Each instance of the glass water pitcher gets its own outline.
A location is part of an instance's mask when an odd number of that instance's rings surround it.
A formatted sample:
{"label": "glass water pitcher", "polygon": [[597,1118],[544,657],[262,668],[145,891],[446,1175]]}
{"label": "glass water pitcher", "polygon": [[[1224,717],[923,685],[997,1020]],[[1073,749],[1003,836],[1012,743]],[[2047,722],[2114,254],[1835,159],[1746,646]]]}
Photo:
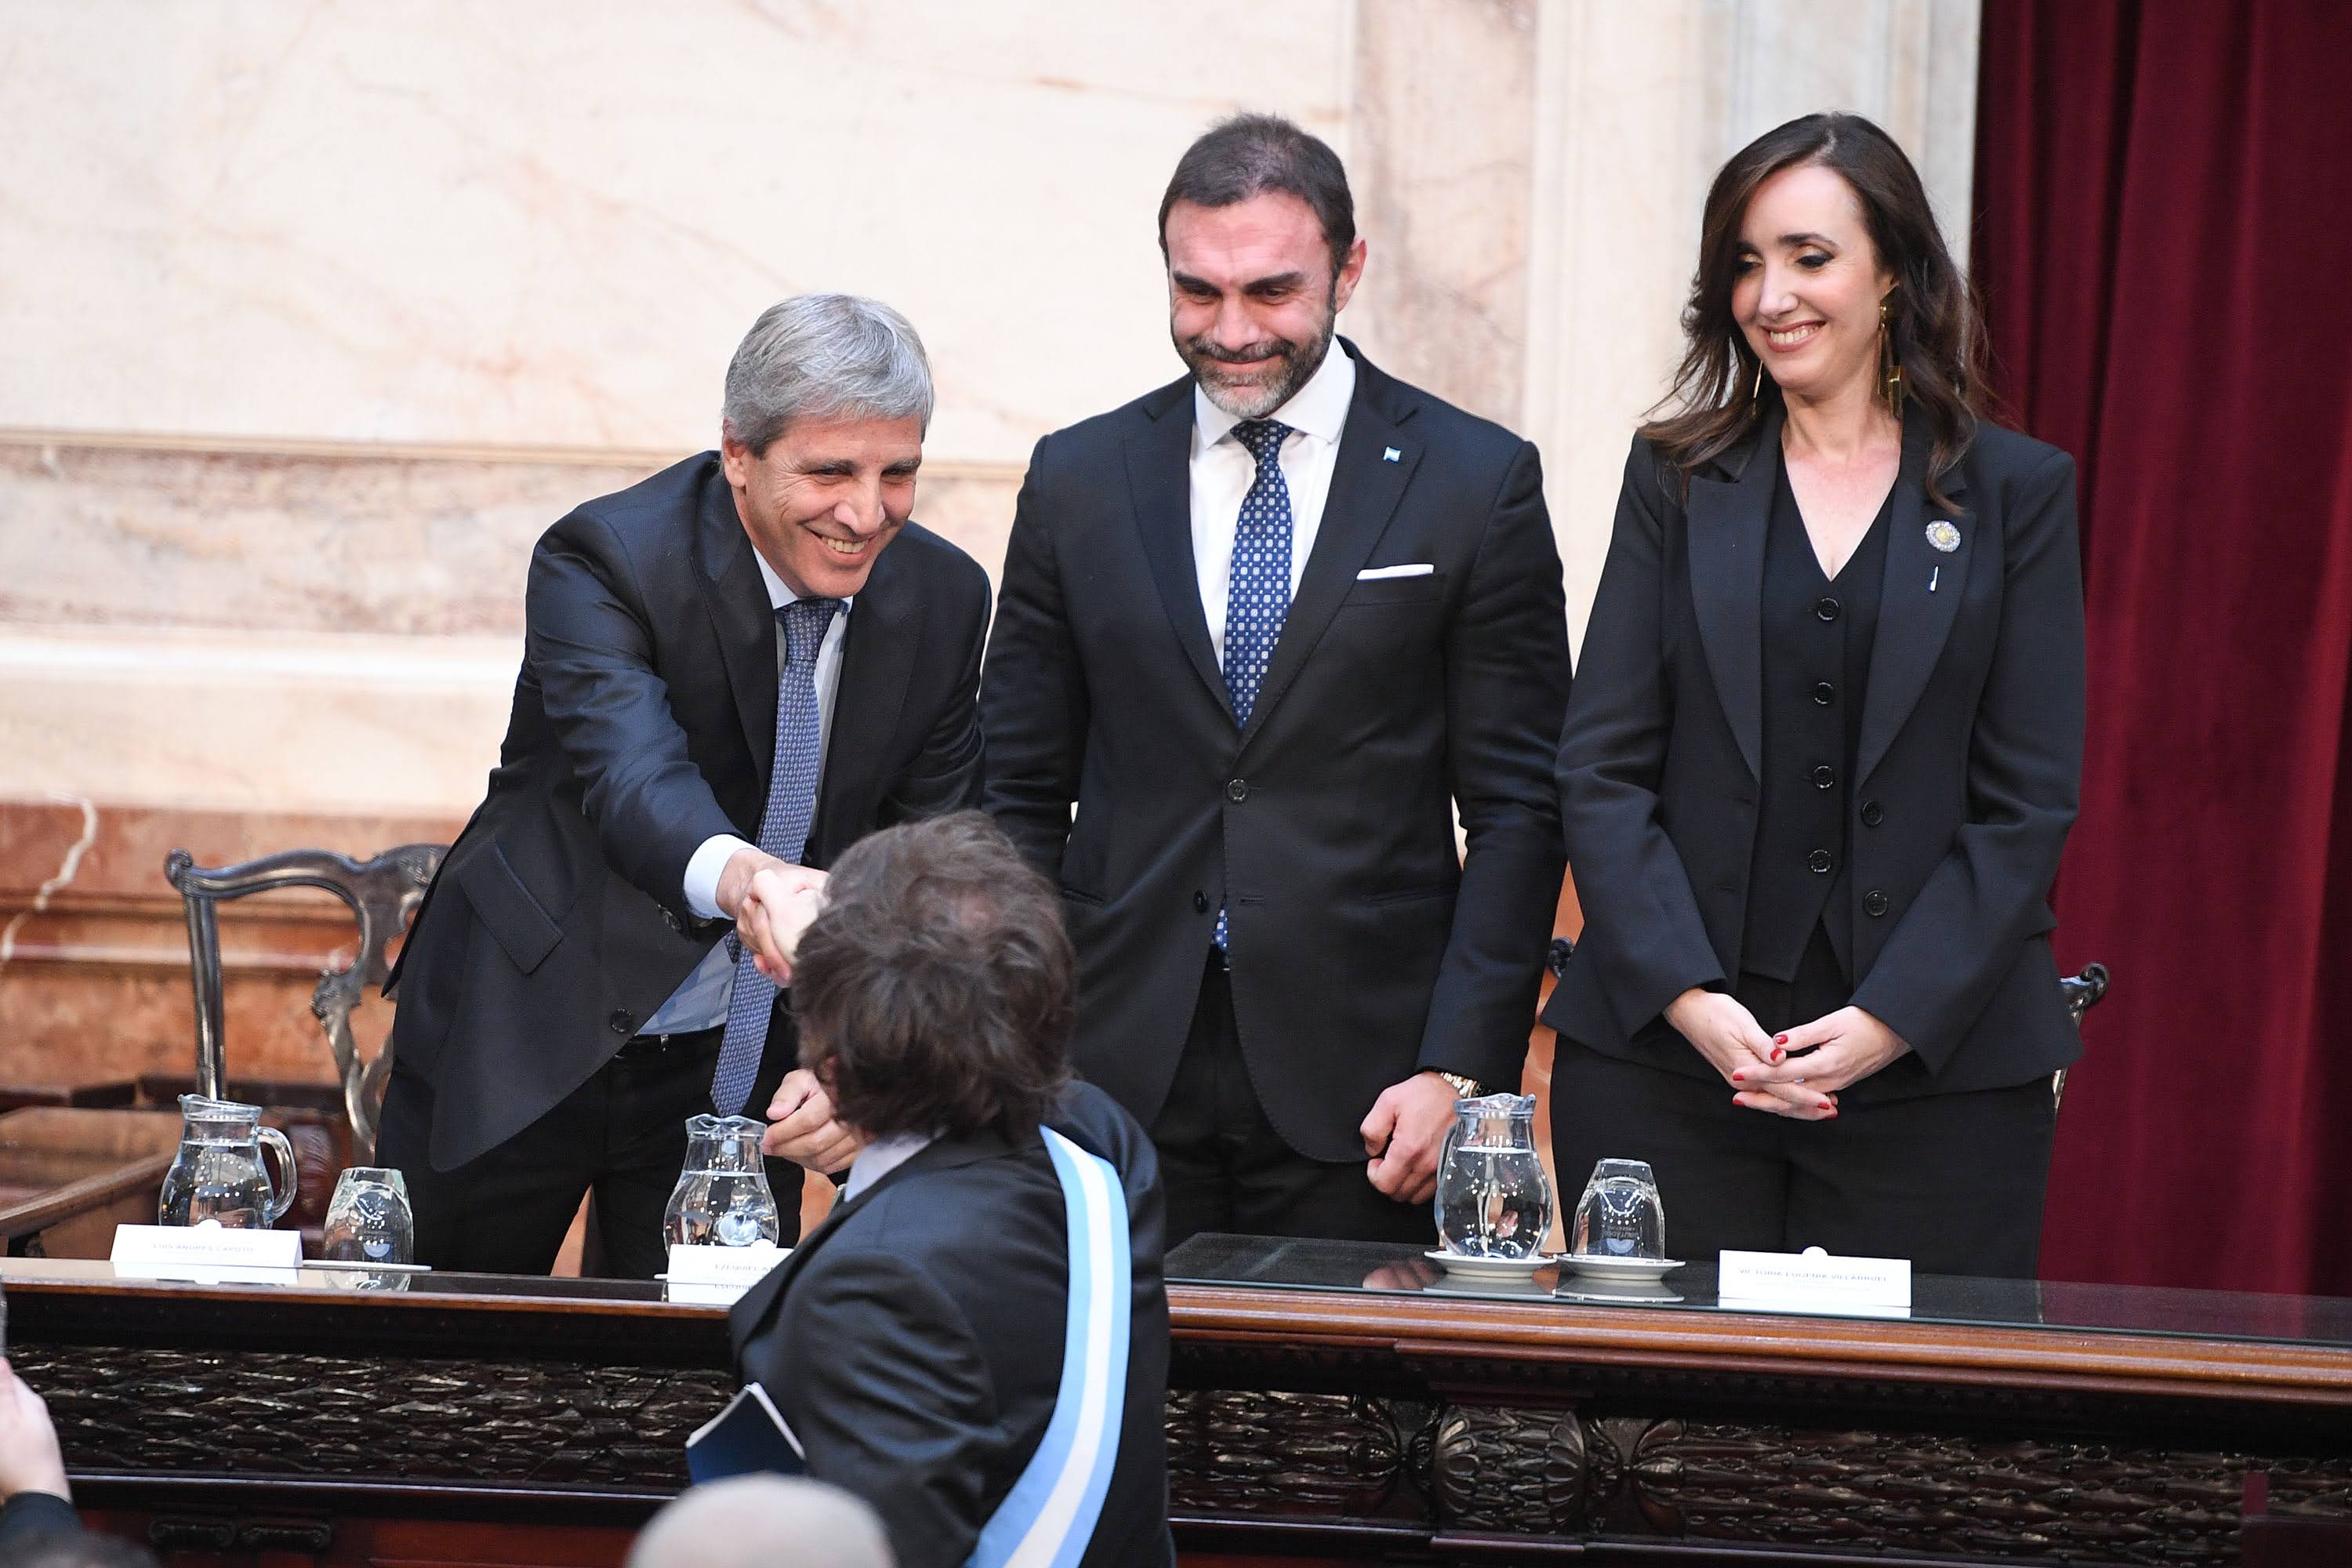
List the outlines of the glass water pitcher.
{"label": "glass water pitcher", "polygon": [[[281,1131],[259,1125],[262,1111],[258,1106],[189,1094],[179,1097],[184,1122],[181,1143],[163,1183],[159,1209],[160,1225],[185,1226],[215,1220],[224,1228],[269,1228],[289,1207],[296,1192],[296,1167],[289,1142]],[[282,1184],[271,1179],[261,1152],[265,1145],[277,1154],[283,1174]]]}
{"label": "glass water pitcher", "polygon": [[669,1245],[751,1246],[760,1242],[781,1244],[781,1226],[776,1202],[766,1180],[760,1144],[766,1124],[746,1117],[700,1114],[687,1121],[688,1148],[683,1170],[664,1212],[665,1238]]}
{"label": "glass water pitcher", "polygon": [[1512,1259],[1533,1257],[1542,1248],[1553,1218],[1554,1195],[1535,1145],[1533,1121],[1536,1101],[1533,1096],[1499,1093],[1458,1101],[1456,1124],[1446,1139],[1434,1199],[1440,1240],[1446,1250],[1458,1255]]}

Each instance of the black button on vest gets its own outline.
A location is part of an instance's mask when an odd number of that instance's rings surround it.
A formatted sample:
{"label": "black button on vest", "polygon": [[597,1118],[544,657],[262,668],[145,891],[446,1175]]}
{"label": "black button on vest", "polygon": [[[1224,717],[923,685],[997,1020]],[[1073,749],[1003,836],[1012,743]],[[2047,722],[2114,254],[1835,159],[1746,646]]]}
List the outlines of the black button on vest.
{"label": "black button on vest", "polygon": [[1783,468],[1777,481],[1766,542],[1761,596],[1762,753],[1764,773],[1739,968],[1774,980],[1791,981],[1815,930],[1825,928],[1850,984],[1853,976],[1853,793],[1871,649],[1878,621],[1885,559],[1888,506],[1883,509],[1834,580],[1823,576]]}

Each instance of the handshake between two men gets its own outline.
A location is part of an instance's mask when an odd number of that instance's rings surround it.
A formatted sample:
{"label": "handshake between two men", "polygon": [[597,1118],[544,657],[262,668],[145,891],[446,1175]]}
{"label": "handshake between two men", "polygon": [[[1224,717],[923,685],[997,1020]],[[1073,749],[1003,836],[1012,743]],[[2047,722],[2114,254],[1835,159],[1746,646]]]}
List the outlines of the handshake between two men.
{"label": "handshake between two men", "polygon": [[[764,978],[780,988],[789,985],[796,946],[822,909],[826,871],[787,862],[748,846],[730,857],[718,884],[716,900],[722,912],[734,916],[736,939]],[[848,1167],[865,1140],[835,1118],[832,1099],[812,1070],[797,1065],[786,1073],[766,1110],[771,1122],[762,1139],[762,1152],[831,1176]]]}

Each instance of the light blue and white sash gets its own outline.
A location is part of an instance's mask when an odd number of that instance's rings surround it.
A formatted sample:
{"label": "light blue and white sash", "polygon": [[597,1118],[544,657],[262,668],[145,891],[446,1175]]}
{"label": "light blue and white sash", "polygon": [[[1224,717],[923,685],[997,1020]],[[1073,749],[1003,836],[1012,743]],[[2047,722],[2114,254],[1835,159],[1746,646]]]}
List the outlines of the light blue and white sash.
{"label": "light blue and white sash", "polygon": [[1085,1554],[1104,1504],[1121,1435],[1133,1290],[1128,1210],[1118,1173],[1108,1162],[1090,1153],[1048,1127],[1041,1130],[1064,1192],[1068,1220],[1069,1280],[1064,1363],[1055,1407],[1043,1440],[1004,1500],[984,1527],[966,1568],[1075,1568]]}

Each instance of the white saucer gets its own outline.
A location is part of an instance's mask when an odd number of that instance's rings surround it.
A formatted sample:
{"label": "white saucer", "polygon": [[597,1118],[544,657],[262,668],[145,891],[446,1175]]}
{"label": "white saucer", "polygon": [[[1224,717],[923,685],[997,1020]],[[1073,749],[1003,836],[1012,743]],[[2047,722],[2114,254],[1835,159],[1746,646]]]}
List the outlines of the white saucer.
{"label": "white saucer", "polygon": [[1426,1250],[1424,1256],[1441,1264],[1450,1273],[1469,1279],[1497,1280],[1526,1280],[1555,1260],[1539,1253],[1518,1258],[1507,1258],[1454,1254],[1441,1248]]}
{"label": "white saucer", "polygon": [[1571,1283],[1589,1285],[1585,1289],[1563,1286],[1551,1293],[1555,1300],[1598,1305],[1664,1305],[1680,1303],[1685,1299],[1677,1293],[1648,1287],[1640,1282],[1613,1286],[1599,1281],[1576,1280]]}
{"label": "white saucer", "polygon": [[1665,1274],[1683,1266],[1682,1260],[1592,1255],[1561,1254],[1557,1259],[1565,1270],[1585,1279],[1612,1282],[1653,1283],[1662,1280]]}
{"label": "white saucer", "polygon": [[1539,1302],[1558,1300],[1557,1293],[1540,1281],[1514,1277],[1492,1279],[1448,1272],[1438,1282],[1423,1287],[1423,1293],[1429,1296]]}

